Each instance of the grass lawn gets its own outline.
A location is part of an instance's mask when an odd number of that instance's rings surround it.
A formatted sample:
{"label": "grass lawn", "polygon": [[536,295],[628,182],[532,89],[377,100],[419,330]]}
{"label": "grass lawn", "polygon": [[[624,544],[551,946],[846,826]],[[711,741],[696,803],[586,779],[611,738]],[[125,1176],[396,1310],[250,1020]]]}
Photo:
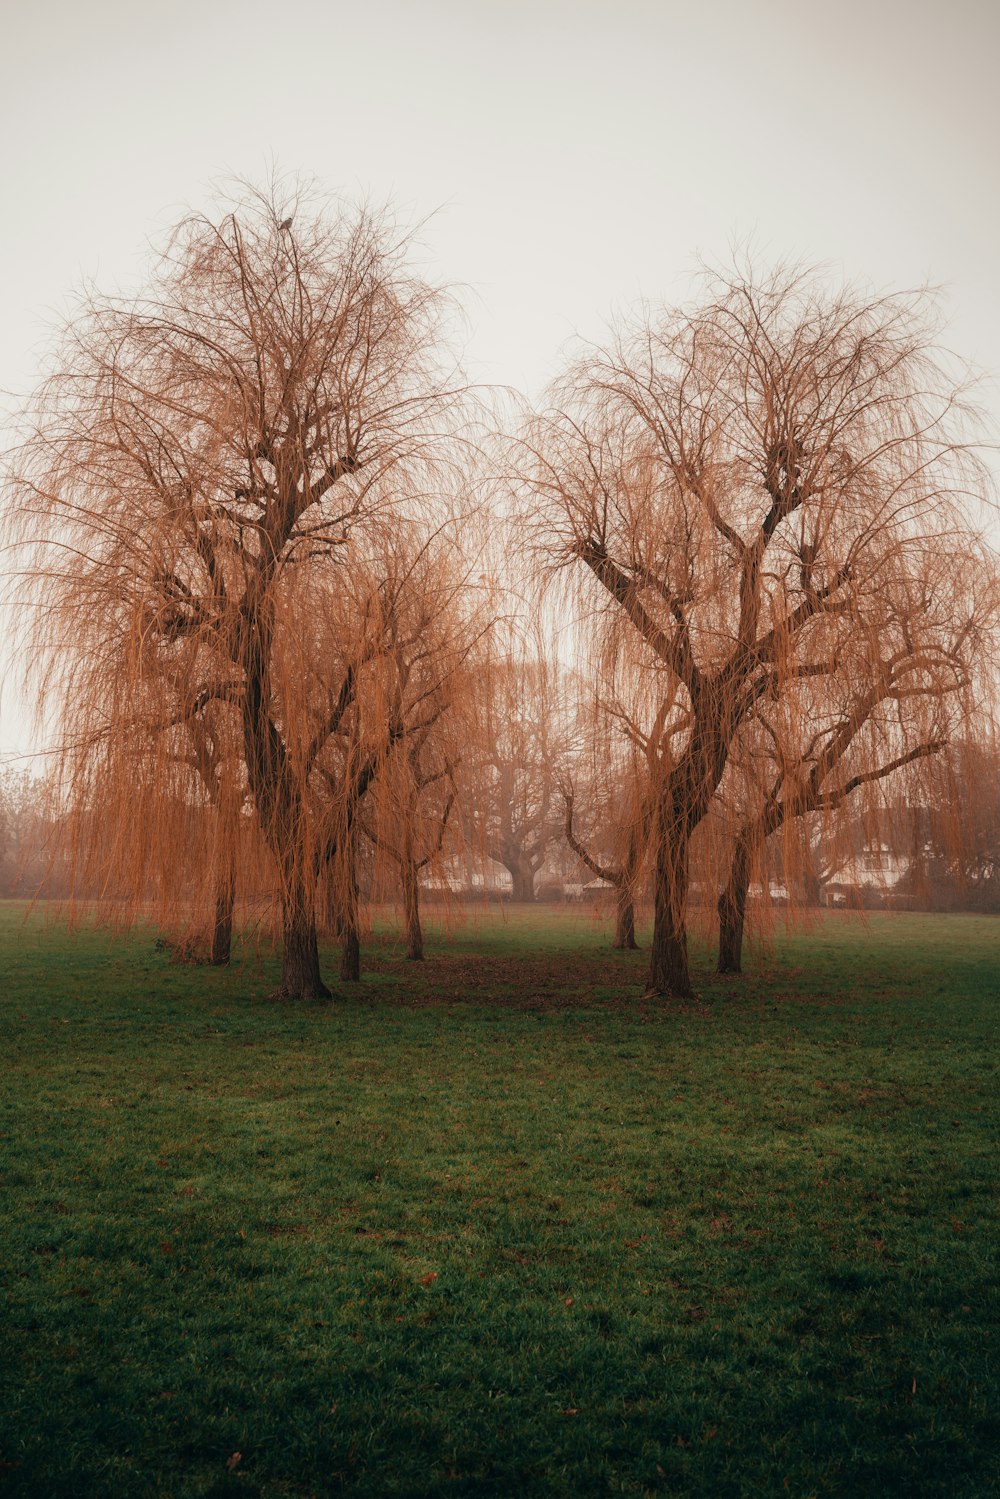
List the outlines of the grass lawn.
{"label": "grass lawn", "polygon": [[996,1033],[1000,977],[1000,921],[969,917],[830,917],[812,932],[780,939],[763,972],[739,982],[698,973],[702,1003],[683,1009],[641,1004],[645,955],[610,954],[607,929],[584,914],[523,911],[469,923],[446,945],[430,931],[427,964],[411,964],[385,939],[360,987],[328,1006],[269,1003],[277,966],[255,958],[222,972],[170,964],[148,935],[72,935],[7,906],[2,921],[0,1124],[0,1493],[45,1496],[399,1495],[986,1496],[1000,1492]]}

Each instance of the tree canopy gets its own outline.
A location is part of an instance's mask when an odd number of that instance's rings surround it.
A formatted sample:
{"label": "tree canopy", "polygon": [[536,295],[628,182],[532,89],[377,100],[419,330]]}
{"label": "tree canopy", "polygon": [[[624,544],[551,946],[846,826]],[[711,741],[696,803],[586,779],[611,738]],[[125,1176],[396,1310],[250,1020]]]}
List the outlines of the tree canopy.
{"label": "tree canopy", "polygon": [[[996,682],[997,568],[975,516],[985,488],[962,383],[937,347],[933,311],[922,295],[870,296],[801,270],[708,277],[698,304],[644,312],[570,364],[516,440],[472,441],[472,402],[449,346],[451,300],[409,269],[407,237],[370,209],[247,188],[215,214],[185,218],[134,298],[91,295],[71,316],[8,472],[5,523],[18,555],[25,667],[58,734],[55,805],[80,891],[106,897],[125,921],[141,912],[208,929],[211,960],[227,962],[238,901],[262,899],[283,942],[282,996],[326,997],[317,937],[320,908],[342,940],[341,978],[357,978],[364,898],[399,892],[411,958],[423,954],[418,892],[429,868],[490,858],[508,871],[514,899],[531,900],[566,856],[617,890],[619,946],[635,943],[635,908],[650,891],[654,913],[648,987],[656,995],[688,996],[687,928],[693,857],[721,924],[720,967],[737,969],[749,888],[771,861],[790,872],[817,836],[833,847],[849,798],[858,826],[904,792],[916,800],[925,766],[990,722]],[[486,548],[479,480],[487,448],[496,494],[515,494],[501,548]]]}
{"label": "tree canopy", "polygon": [[[178,821],[218,783],[218,837],[232,844],[241,817],[249,817],[279,885],[284,945],[283,993],[325,994],[318,967],[314,902],[319,873],[342,864],[352,809],[394,744],[414,730],[402,711],[399,641],[425,606],[411,600],[421,560],[451,519],[442,497],[460,391],[443,340],[447,300],[405,268],[405,241],[372,213],[249,192],[215,219],[194,216],[179,225],[145,292],[131,300],[93,297],[71,322],[14,473],[15,527],[25,552],[32,660],[62,724],[62,775],[86,836],[99,835],[132,897],[149,896],[149,861],[185,838]],[[213,746],[206,780],[205,735]]]}

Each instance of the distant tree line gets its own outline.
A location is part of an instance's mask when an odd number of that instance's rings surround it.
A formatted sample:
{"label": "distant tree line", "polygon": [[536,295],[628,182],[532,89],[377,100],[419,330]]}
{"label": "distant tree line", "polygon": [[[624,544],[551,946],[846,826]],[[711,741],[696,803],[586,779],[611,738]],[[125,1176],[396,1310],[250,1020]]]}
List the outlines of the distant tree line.
{"label": "distant tree line", "polygon": [[70,868],[61,844],[58,820],[53,814],[50,785],[43,779],[27,770],[8,766],[0,771],[0,898],[33,899],[37,897],[66,896],[71,888]]}

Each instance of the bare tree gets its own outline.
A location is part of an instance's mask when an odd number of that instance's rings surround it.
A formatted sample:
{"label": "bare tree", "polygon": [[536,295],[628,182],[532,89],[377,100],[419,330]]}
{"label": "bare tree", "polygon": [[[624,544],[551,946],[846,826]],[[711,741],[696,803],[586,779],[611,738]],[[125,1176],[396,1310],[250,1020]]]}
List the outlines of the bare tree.
{"label": "bare tree", "polygon": [[376,721],[390,726],[384,748],[376,740],[370,762],[380,773],[361,783],[352,814],[359,829],[397,874],[401,883],[409,958],[423,957],[418,885],[420,874],[440,853],[456,796],[455,773],[469,716],[467,707],[472,679],[490,629],[489,598],[469,582],[467,566],[456,545],[446,549],[440,537],[414,551],[397,546],[382,589],[385,595],[391,578],[391,608],[382,609],[383,637],[377,659],[382,681],[379,694],[386,706]]}
{"label": "bare tree", "polygon": [[541,544],[586,611],[603,610],[606,655],[659,669],[671,695],[682,692],[690,718],[686,739],[656,798],[651,829],[654,871],[654,924],[649,979],[650,992],[683,997],[691,993],[685,919],[691,838],[709,811],[738,732],[760,701],[781,697],[793,683],[831,672],[853,611],[861,600],[872,600],[942,537],[969,530],[964,498],[979,478],[962,442],[962,411],[956,389],[935,351],[922,297],[834,294],[816,277],[781,272],[762,281],[740,276],[714,282],[702,307],[648,319],[576,365],[554,390],[555,407],[540,423],[531,445],[530,492],[544,510]]}
{"label": "bare tree", "polygon": [[372,842],[393,860],[398,869],[403,902],[403,914],[407,959],[422,960],[424,956],[423,934],[420,917],[419,884],[421,875],[441,854],[456,795],[453,764],[444,754],[435,763],[430,754],[430,734],[424,731],[410,742],[386,778],[392,801],[382,819],[383,828],[362,823],[363,830]]}
{"label": "bare tree", "polygon": [[539,652],[529,653],[511,631],[497,631],[493,637],[493,650],[480,675],[476,702],[477,716],[476,731],[466,758],[466,775],[473,781],[476,830],[472,835],[488,856],[510,872],[514,902],[534,902],[536,879],[550,847],[559,837],[557,777],[565,742],[566,722],[558,667]]}
{"label": "bare tree", "polygon": [[[739,973],[749,884],[768,840],[802,816],[819,813],[827,844],[834,842],[833,828],[850,798],[855,825],[867,825],[873,838],[883,828],[886,787],[901,784],[901,773],[938,754],[982,714],[983,652],[989,652],[996,625],[996,592],[986,560],[942,545],[924,558],[922,575],[898,578],[893,588],[857,601],[833,671],[799,681],[776,704],[764,700],[757,705],[730,763],[741,779],[740,816],[729,875],[719,898],[720,935],[718,968],[721,973]],[[784,864],[792,868],[802,840],[787,837]]]}
{"label": "bare tree", "polygon": [[956,739],[930,769],[918,791],[901,810],[904,826],[908,825],[912,847],[911,869],[905,882],[906,892],[916,903],[933,908],[964,908],[988,912],[1000,912],[1000,748],[995,714],[983,713],[967,727],[966,736]]}
{"label": "bare tree", "polygon": [[43,780],[28,770],[9,764],[0,769],[0,895],[6,897],[19,896],[32,898],[40,894],[61,893],[62,871],[54,859],[53,838],[57,809],[53,806],[50,789]]}
{"label": "bare tree", "polygon": [[[565,809],[564,835],[569,846],[589,870],[616,890],[616,921],[613,946],[618,949],[635,949],[635,907],[641,882],[646,875],[652,814],[661,784],[673,767],[674,741],[683,734],[687,721],[683,706],[663,694],[663,684],[639,673],[626,680],[603,683],[601,695],[578,702],[574,734],[576,753],[572,760],[572,772],[564,775],[561,786]],[[582,835],[574,818],[582,796],[586,831]]]}
{"label": "bare tree", "polygon": [[[575,789],[570,781],[562,787],[565,810],[564,836],[569,847],[594,875],[614,887],[616,894],[616,920],[612,946],[619,950],[635,950],[637,946],[635,931],[635,907],[648,827],[641,808],[630,798],[622,825],[611,830],[611,849],[602,857],[596,857],[588,843],[583,841],[574,828]],[[619,781],[618,790],[624,789]]]}
{"label": "bare tree", "polygon": [[[137,903],[150,893],[131,848],[156,836],[161,853],[183,833],[177,822],[191,796],[186,733],[209,712],[227,716],[241,758],[247,804],[277,879],[283,940],[282,995],[325,996],[317,951],[315,902],[318,873],[342,854],[352,801],[377,772],[375,738],[385,754],[395,731],[384,717],[376,736],[361,685],[380,679],[369,663],[382,626],[364,611],[375,595],[348,584],[423,525],[436,470],[447,451],[451,374],[440,359],[443,298],[404,268],[405,243],[384,218],[249,191],[217,220],[195,216],[179,225],[145,292],[133,301],[95,296],[72,318],[52,374],[39,395],[9,488],[14,529],[21,542],[32,610],[26,638],[44,697],[62,719],[64,791],[93,829],[98,810],[116,825],[121,880]],[[329,784],[337,739],[350,716],[363,723],[335,794]],[[156,824],[137,833],[134,809],[156,803]],[[147,794],[134,795],[138,743]]]}

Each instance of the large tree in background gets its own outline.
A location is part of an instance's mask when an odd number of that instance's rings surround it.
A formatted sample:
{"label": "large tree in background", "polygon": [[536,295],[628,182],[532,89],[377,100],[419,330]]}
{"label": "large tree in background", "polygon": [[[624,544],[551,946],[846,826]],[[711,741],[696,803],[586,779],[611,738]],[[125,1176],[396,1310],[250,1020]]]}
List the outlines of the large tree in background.
{"label": "large tree in background", "polygon": [[655,906],[649,989],[663,995],[690,995],[685,918],[691,838],[708,813],[739,730],[762,700],[781,697],[796,681],[830,672],[860,603],[870,604],[913,570],[942,537],[967,532],[966,493],[977,478],[963,446],[962,410],[953,382],[936,356],[923,299],[913,296],[878,298],[832,292],[819,278],[781,272],[763,280],[740,276],[714,282],[702,306],[647,318],[574,366],[553,391],[553,409],[537,424],[528,475],[531,504],[543,508],[540,542],[579,602],[605,616],[605,654],[626,669],[629,657],[662,671],[668,696],[682,692],[690,716],[686,739],[658,793],[651,822]]}
{"label": "large tree in background", "polygon": [[486,855],[509,871],[512,882],[512,899],[516,902],[534,902],[536,880],[551,846],[560,836],[558,777],[567,742],[567,721],[562,678],[558,664],[548,659],[537,638],[525,643],[514,630],[496,629],[491,636],[491,650],[482,664],[472,704],[475,725],[465,760],[465,780],[469,787],[470,837]]}
{"label": "large tree in background", "polygon": [[[133,300],[95,297],[72,318],[52,373],[36,402],[12,480],[12,511],[33,606],[28,643],[48,707],[62,722],[64,793],[84,816],[76,823],[125,850],[178,839],[177,811],[191,804],[190,728],[211,711],[237,746],[248,809],[277,876],[284,946],[281,992],[287,996],[325,995],[317,954],[315,900],[318,871],[339,858],[351,799],[374,773],[373,754],[388,752],[399,728],[383,718],[377,734],[360,694],[375,681],[378,708],[396,701],[371,662],[385,644],[377,561],[421,531],[448,444],[451,371],[441,363],[442,296],[408,272],[394,226],[369,214],[249,192],[215,219],[195,216],[181,223],[145,291]],[[314,795],[352,712],[362,725],[337,790]],[[118,871],[137,902],[150,894],[146,868],[136,862]],[[133,809],[156,802],[157,822],[135,835]]]}

